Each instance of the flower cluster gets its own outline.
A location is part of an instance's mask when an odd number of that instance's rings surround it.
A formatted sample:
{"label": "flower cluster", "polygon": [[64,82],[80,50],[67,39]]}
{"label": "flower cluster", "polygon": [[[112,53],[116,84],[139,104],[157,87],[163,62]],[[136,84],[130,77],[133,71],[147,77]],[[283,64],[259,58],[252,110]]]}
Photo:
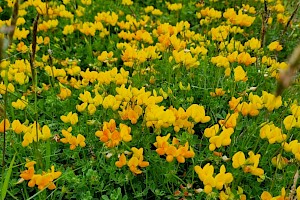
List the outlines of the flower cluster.
{"label": "flower cluster", "polygon": [[261,156],[260,154],[256,154],[256,155],[251,151],[248,153],[249,157],[250,158],[246,159],[244,153],[240,151],[236,153],[235,153],[232,158],[232,165],[234,168],[238,168],[242,167],[244,172],[246,173],[250,173],[256,176],[262,177],[264,173],[264,171],[263,169],[258,167],[259,161],[259,160]]}
{"label": "flower cluster", "polygon": [[80,134],[76,135],[78,136],[76,137],[71,134],[72,128],[73,127],[69,127],[67,130],[63,129],[62,131],[62,135],[65,137],[60,139],[60,141],[63,143],[69,143],[70,145],[70,150],[74,150],[77,146],[84,147],[86,146],[85,139],[86,138],[82,135]]}
{"label": "flower cluster", "polygon": [[87,108],[89,115],[93,115],[96,111],[98,106],[102,104],[103,100],[103,99],[102,95],[99,94],[97,90],[95,90],[95,96],[93,99],[90,92],[88,91],[84,91],[84,93],[79,94],[79,101],[80,99],[83,103],[79,105],[76,105],[76,109],[80,112],[83,112]]}
{"label": "flower cluster", "polygon": [[298,105],[294,103],[290,108],[290,109],[292,113],[292,115],[288,115],[283,121],[283,123],[285,127],[286,130],[291,130],[293,127],[300,128],[300,106],[298,106]]}
{"label": "flower cluster", "polygon": [[231,141],[231,136],[234,132],[234,129],[232,128],[227,128],[223,127],[221,132],[219,134],[219,124],[217,124],[213,126],[204,130],[204,136],[208,138],[210,138],[209,141],[210,142],[209,149],[210,151],[214,151],[216,148],[220,148],[222,146],[226,146],[230,145]]}
{"label": "flower cluster", "polygon": [[23,129],[24,134],[23,139],[22,146],[25,147],[32,143],[32,142],[36,142],[40,140],[47,140],[51,137],[51,133],[49,127],[46,125],[44,125],[41,129],[40,126],[37,122],[34,122],[25,129]]}
{"label": "flower cluster", "polygon": [[145,161],[144,160],[143,152],[143,148],[138,149],[135,147],[133,147],[131,148],[132,154],[131,158],[127,161],[125,154],[123,153],[119,156],[119,160],[115,162],[115,164],[118,168],[122,168],[125,164],[126,165],[129,167],[130,171],[134,173],[135,174],[141,174],[142,172],[139,168],[139,167],[143,168],[149,166],[149,162]]}
{"label": "flower cluster", "polygon": [[288,152],[292,152],[297,160],[300,160],[300,142],[297,141],[299,140],[293,140],[289,142],[290,143],[284,142],[282,144],[282,145],[285,151]]}
{"label": "flower cluster", "polygon": [[66,115],[67,116],[63,115],[59,118],[65,123],[71,123],[72,125],[76,125],[74,124],[78,123],[78,115],[79,114],[70,112]]}
{"label": "flower cluster", "polygon": [[251,26],[255,19],[255,17],[252,17],[246,14],[244,14],[243,15],[242,10],[239,10],[237,14],[236,12],[233,8],[229,8],[223,13],[223,17],[225,18],[233,24],[236,25],[248,27]]}
{"label": "flower cluster", "polygon": [[283,134],[281,129],[277,127],[273,124],[266,124],[262,126],[260,130],[260,137],[263,139],[268,139],[269,143],[272,144],[276,142],[279,143],[281,143],[286,140],[287,136],[286,134]]}
{"label": "flower cluster", "polygon": [[[170,133],[165,136],[158,136],[156,137],[156,141],[153,145],[157,148],[156,151],[160,156],[166,155],[166,159],[168,162],[172,162],[176,157],[177,162],[182,163],[184,163],[186,158],[193,158],[195,154],[194,152],[189,145],[187,141],[184,146],[179,144],[179,140],[175,137],[173,137],[171,145],[168,141],[171,135]],[[189,148],[191,149],[189,150],[188,150]]]}
{"label": "flower cluster", "polygon": [[213,188],[215,188],[219,190],[221,190],[233,181],[233,176],[230,172],[226,173],[226,169],[224,165],[223,164],[220,168],[220,172],[214,176],[214,166],[209,163],[207,163],[203,168],[197,165],[194,168],[195,171],[198,175],[199,179],[203,182],[204,188],[204,192],[208,194],[211,193]]}
{"label": "flower cluster", "polygon": [[124,124],[120,123],[119,126],[119,130],[117,130],[116,123],[114,119],[112,119],[108,122],[104,122],[103,127],[101,131],[100,130],[95,133],[96,136],[99,137],[100,141],[104,143],[108,148],[112,148],[118,145],[121,141],[128,142],[132,140],[132,136],[130,135],[131,129],[131,128]]}
{"label": "flower cluster", "polygon": [[39,190],[43,190],[46,188],[48,188],[50,190],[54,190],[56,187],[56,185],[52,182],[56,179],[60,177],[62,173],[59,171],[55,171],[54,166],[51,167],[51,170],[48,170],[48,172],[43,172],[40,174],[36,174],[35,172],[34,165],[37,163],[34,161],[27,161],[25,165],[25,168],[26,166],[27,170],[21,172],[20,176],[23,180],[27,180],[29,181],[28,184],[29,187],[33,187],[36,185],[37,185]]}

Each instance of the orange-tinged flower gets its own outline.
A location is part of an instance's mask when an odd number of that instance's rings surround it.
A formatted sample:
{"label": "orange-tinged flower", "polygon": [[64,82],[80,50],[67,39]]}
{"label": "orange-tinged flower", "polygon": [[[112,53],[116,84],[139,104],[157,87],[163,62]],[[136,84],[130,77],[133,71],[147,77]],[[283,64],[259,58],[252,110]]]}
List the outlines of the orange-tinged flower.
{"label": "orange-tinged flower", "polygon": [[232,97],[230,101],[229,102],[229,106],[231,110],[235,110],[236,111],[239,104],[242,98],[243,97],[237,97],[239,98]]}
{"label": "orange-tinged flower", "polygon": [[25,165],[25,167],[28,169],[26,170],[21,172],[20,177],[24,179],[25,180],[30,180],[33,176],[35,171],[34,169],[34,165],[37,163],[34,161],[30,161],[28,159]]}
{"label": "orange-tinged flower", "polygon": [[127,163],[127,164],[131,171],[135,174],[140,174],[143,172],[139,169],[138,168],[139,162],[138,158],[133,156],[134,157],[130,158],[128,162]]}
{"label": "orange-tinged flower", "polygon": [[269,192],[265,191],[261,194],[261,199],[264,200],[271,200],[273,197]]}
{"label": "orange-tinged flower", "polygon": [[251,57],[249,53],[243,52],[241,53],[237,56],[237,60],[239,64],[245,64],[247,66],[255,62],[256,62],[256,57]]}
{"label": "orange-tinged flower", "polygon": [[175,156],[176,158],[177,148],[175,146],[171,145],[167,147],[166,152],[165,152],[167,156],[166,159],[168,162],[172,162],[174,158]]}
{"label": "orange-tinged flower", "polygon": [[171,134],[170,133],[168,134],[167,135],[162,137],[163,136],[156,136],[156,142],[154,144],[155,147],[157,148],[156,151],[159,155],[164,155],[166,152],[168,145],[169,147],[168,139],[169,139]]}
{"label": "orange-tinged flower", "polygon": [[127,161],[126,163],[126,158],[124,154],[123,152],[119,158],[119,160],[115,162],[115,164],[118,168],[122,168],[125,164],[126,166]]}
{"label": "orange-tinged flower", "polygon": [[60,92],[57,96],[62,100],[64,100],[71,96],[71,92],[72,94],[71,90],[65,87],[60,86],[62,87],[60,87]]}
{"label": "orange-tinged flower", "polygon": [[78,133],[76,140],[76,144],[82,146],[80,147],[85,147],[86,145],[85,141],[85,137],[83,135],[79,134]]}
{"label": "orange-tinged flower", "polygon": [[[5,132],[9,129],[10,125],[10,123],[8,119],[7,120],[6,118],[4,123],[4,120],[1,121],[0,126],[0,133],[4,133]],[[5,125],[3,124],[5,123]]]}

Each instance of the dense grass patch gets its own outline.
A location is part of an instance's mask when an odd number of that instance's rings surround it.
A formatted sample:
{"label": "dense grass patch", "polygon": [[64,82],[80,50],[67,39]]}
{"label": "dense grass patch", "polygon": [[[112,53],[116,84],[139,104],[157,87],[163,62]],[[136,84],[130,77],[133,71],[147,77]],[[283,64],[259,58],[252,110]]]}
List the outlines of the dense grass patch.
{"label": "dense grass patch", "polygon": [[300,199],[300,187],[298,181],[298,172],[300,157],[300,116],[298,72],[300,60],[300,49],[296,49],[299,39],[299,3],[295,1],[252,0],[248,1],[207,0],[203,1],[147,1],[49,0],[44,2],[40,0],[21,1],[5,0],[0,3],[0,42],[1,49],[0,78],[0,145],[2,149],[1,199],[265,199]]}

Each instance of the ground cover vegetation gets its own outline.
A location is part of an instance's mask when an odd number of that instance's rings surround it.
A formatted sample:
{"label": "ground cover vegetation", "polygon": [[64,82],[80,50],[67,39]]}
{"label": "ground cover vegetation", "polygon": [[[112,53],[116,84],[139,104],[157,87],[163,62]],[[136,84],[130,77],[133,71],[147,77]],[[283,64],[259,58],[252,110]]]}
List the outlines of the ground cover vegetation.
{"label": "ground cover vegetation", "polygon": [[0,78],[0,106],[1,186],[1,199],[199,199],[300,199],[299,167],[300,157],[300,94],[297,71],[300,61],[299,36],[299,2],[275,0],[224,0],[182,1],[80,0],[5,0],[0,2]]}

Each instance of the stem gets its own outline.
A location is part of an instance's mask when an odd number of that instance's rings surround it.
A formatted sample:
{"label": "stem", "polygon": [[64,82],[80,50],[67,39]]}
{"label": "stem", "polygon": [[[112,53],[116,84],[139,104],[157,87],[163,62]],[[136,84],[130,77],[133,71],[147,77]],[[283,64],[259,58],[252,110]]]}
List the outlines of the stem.
{"label": "stem", "polygon": [[5,82],[6,90],[5,88],[4,101],[4,127],[3,125],[4,129],[4,133],[3,131],[4,136],[2,137],[4,137],[3,142],[3,151],[2,158],[3,156],[2,164],[2,168],[4,173],[5,166],[5,162],[6,146],[6,121],[7,117],[6,110],[7,106],[8,86],[8,79],[7,70],[6,68]]}
{"label": "stem", "polygon": [[38,128],[38,118],[37,99],[37,74],[34,63],[36,51],[37,39],[37,29],[39,17],[39,14],[37,14],[33,24],[33,28],[32,47],[32,51],[30,55],[30,63],[32,79],[32,85],[34,92],[34,105],[35,121],[36,137],[36,141],[34,145],[35,149],[36,158],[38,162],[38,164],[42,169],[42,158],[39,151],[38,152],[39,147],[39,143]]}
{"label": "stem", "polygon": [[[7,117],[6,112],[8,96],[8,70],[6,67],[5,72],[5,81],[4,79],[6,90],[5,88],[4,101],[4,128],[3,126],[4,130],[3,151],[3,159],[2,161],[3,173],[5,168],[5,163],[6,145],[6,121]],[[11,20],[11,24],[8,34],[8,41],[9,45],[8,45],[7,49],[9,49],[12,43],[17,20],[18,17],[19,3],[17,0],[14,5],[13,12]],[[6,54],[4,50],[2,51],[4,44],[4,40],[1,39],[0,42],[0,65],[2,60]]]}
{"label": "stem", "polygon": [[264,13],[262,15],[262,21],[261,36],[261,44],[263,48],[265,45],[265,36],[267,27],[266,23],[267,24],[269,16],[267,4],[267,2],[268,1],[264,0]]}

